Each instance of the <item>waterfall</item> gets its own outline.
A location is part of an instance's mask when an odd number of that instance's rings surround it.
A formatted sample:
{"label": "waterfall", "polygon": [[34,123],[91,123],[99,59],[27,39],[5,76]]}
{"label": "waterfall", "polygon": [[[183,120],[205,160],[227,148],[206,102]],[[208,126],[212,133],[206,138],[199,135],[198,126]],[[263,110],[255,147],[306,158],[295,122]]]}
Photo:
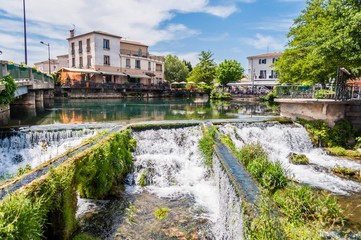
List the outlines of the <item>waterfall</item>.
{"label": "waterfall", "polygon": [[[251,124],[241,123],[239,124],[227,124],[219,128],[221,133],[229,136],[234,142],[237,149],[241,148],[244,144],[255,143],[260,143],[267,152],[271,161],[279,161],[288,173],[289,177],[299,182],[330,191],[339,194],[347,194],[354,191],[358,192],[361,191],[361,185],[354,181],[343,179],[335,175],[331,172],[331,168],[337,165],[359,170],[361,169],[361,164],[357,162],[338,157],[328,156],[322,149],[313,147],[311,140],[305,128],[297,124],[284,125],[277,123],[255,123]],[[289,162],[289,156],[291,153],[304,154],[310,159],[310,165],[294,165]]]}
{"label": "waterfall", "polygon": [[[202,218],[207,219],[212,223],[210,227],[212,238],[219,239],[242,239],[242,219],[240,199],[236,195],[220,165],[219,160],[215,157],[213,169],[213,173],[204,166],[202,156],[198,149],[198,142],[202,135],[200,127],[186,127],[188,128],[174,129],[148,130],[140,132],[135,132],[134,136],[137,140],[138,145],[134,155],[135,160],[134,165],[134,173],[129,176],[128,182],[136,184],[127,186],[127,193],[137,193],[146,191],[162,199],[168,199],[171,201],[177,201],[181,199],[189,199],[192,205],[191,210],[194,214],[194,218]],[[143,188],[139,186],[139,182],[142,178],[148,185]]]}
{"label": "waterfall", "polygon": [[80,130],[72,130],[51,131],[36,131],[18,132],[14,134],[3,135],[0,139],[0,177],[6,178],[17,173],[18,167],[24,167],[27,163],[33,168],[65,152],[71,148],[76,146],[86,139],[95,135],[97,131],[88,129]]}

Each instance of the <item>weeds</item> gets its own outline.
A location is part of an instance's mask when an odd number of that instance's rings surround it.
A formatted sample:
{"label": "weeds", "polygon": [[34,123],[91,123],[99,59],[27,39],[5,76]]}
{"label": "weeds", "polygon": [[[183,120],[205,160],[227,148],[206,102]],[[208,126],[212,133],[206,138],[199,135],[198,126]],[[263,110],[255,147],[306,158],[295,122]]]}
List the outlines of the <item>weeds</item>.
{"label": "weeds", "polygon": [[309,160],[305,154],[294,154],[290,157],[290,161],[292,164],[299,165],[307,165],[309,164]]}
{"label": "weeds", "polygon": [[210,129],[204,131],[203,137],[199,140],[198,146],[201,152],[204,157],[205,161],[204,162],[206,166],[212,166],[212,160],[215,142],[214,140],[216,131],[216,129],[213,125]]}
{"label": "weeds", "polygon": [[169,208],[159,208],[154,212],[154,216],[160,221],[161,221],[167,217],[170,210]]}

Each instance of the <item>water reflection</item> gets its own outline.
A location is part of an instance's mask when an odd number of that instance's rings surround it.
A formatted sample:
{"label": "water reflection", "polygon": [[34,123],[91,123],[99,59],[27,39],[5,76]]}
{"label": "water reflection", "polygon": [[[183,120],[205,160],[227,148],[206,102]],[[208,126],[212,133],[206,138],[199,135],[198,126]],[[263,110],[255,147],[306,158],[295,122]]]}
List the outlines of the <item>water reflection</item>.
{"label": "water reflection", "polygon": [[14,108],[11,112],[11,116],[10,125],[16,126],[21,125],[36,125],[60,123],[68,124],[72,123],[103,122],[118,122],[127,123],[143,121],[178,120],[226,119],[238,118],[246,116],[273,115],[278,114],[272,108],[268,108],[266,105],[258,103],[212,101],[200,98],[198,99],[107,99],[57,100],[53,103],[47,104],[44,109],[32,109]]}

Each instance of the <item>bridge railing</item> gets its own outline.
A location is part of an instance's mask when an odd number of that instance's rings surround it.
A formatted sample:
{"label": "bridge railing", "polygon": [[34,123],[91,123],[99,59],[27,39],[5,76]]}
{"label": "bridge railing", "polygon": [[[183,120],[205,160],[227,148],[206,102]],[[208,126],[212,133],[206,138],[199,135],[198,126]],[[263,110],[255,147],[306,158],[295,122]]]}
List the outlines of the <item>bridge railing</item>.
{"label": "bridge railing", "polygon": [[10,62],[4,61],[0,61],[0,78],[3,78],[2,77],[10,74],[18,84],[23,85],[33,85],[34,90],[35,89],[44,88],[54,88],[54,81],[52,77],[47,74],[30,67],[12,63]]}

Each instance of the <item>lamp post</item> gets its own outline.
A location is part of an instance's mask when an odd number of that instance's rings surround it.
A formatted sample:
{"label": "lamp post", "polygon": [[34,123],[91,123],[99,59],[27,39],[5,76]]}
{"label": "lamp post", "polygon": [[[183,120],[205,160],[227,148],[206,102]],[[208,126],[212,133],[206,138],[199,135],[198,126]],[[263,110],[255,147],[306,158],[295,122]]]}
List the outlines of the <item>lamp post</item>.
{"label": "lamp post", "polygon": [[48,48],[48,62],[49,66],[48,70],[49,76],[51,72],[50,59],[50,43],[46,43],[42,41],[40,41],[40,43],[47,46]]}
{"label": "lamp post", "polygon": [[24,30],[24,42],[25,58],[25,65],[27,65],[27,44],[26,29],[26,21],[25,6],[25,0],[23,0],[23,14]]}

